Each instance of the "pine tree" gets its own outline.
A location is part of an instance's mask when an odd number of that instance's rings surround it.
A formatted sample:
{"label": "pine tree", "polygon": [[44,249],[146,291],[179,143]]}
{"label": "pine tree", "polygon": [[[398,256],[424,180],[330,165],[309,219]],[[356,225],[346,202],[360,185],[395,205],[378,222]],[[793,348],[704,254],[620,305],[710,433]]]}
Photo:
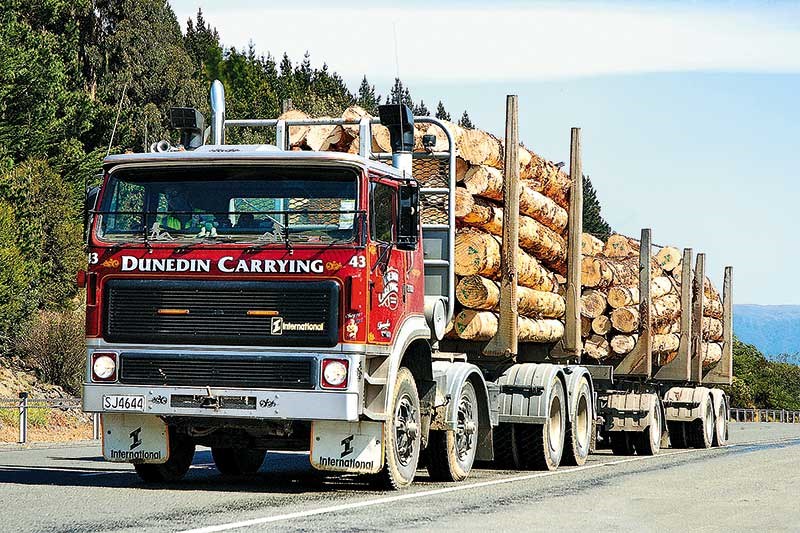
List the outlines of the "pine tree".
{"label": "pine tree", "polygon": [[414,104],[409,90],[402,82],[399,78],[396,78],[386,103],[391,103],[396,104],[401,103],[413,108]]}
{"label": "pine tree", "polygon": [[423,100],[420,100],[419,104],[414,106],[413,111],[414,116],[430,116],[430,112],[425,105]]}
{"label": "pine tree", "polygon": [[363,108],[372,115],[377,115],[377,108],[380,104],[381,100],[381,96],[376,94],[374,86],[370,84],[364,75],[356,97],[356,104]]}
{"label": "pine tree", "polygon": [[465,110],[458,122],[458,125],[464,128],[469,129],[474,129],[474,126],[466,110]]}
{"label": "pine tree", "polygon": [[603,218],[601,214],[601,207],[594,188],[589,177],[586,175],[583,176],[583,231],[599,237],[607,237],[611,234],[612,230],[610,226]]}
{"label": "pine tree", "polygon": [[451,116],[445,109],[443,102],[439,101],[436,112],[435,118],[441,120],[452,121]]}

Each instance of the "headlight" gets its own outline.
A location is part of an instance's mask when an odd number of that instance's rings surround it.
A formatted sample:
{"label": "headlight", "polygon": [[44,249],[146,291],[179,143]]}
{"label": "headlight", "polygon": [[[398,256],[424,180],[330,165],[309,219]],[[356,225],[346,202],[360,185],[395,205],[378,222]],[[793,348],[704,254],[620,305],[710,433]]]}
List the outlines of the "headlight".
{"label": "headlight", "polygon": [[348,372],[348,360],[339,360],[325,359],[322,364],[322,386],[325,388],[345,388]]}
{"label": "headlight", "polygon": [[116,370],[116,360],[109,355],[99,355],[94,358],[92,370],[95,377],[100,380],[110,380],[115,376]]}

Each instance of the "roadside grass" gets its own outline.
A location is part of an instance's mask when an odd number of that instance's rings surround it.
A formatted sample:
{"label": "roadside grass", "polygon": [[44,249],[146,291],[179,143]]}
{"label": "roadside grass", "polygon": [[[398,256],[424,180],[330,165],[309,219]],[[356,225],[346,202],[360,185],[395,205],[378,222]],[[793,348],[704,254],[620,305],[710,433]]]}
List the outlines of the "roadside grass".
{"label": "roadside grass", "polygon": [[[29,426],[38,427],[47,427],[51,418],[50,410],[45,408],[28,408],[28,422]],[[19,412],[17,408],[4,408],[0,410],[0,424],[7,425],[19,428]]]}

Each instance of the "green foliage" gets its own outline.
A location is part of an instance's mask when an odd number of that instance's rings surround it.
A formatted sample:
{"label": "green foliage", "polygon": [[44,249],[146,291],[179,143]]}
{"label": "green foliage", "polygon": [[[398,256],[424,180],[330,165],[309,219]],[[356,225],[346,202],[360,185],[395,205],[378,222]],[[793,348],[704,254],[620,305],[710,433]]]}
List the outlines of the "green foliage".
{"label": "green foliage", "polygon": [[47,311],[40,312],[22,334],[15,339],[14,348],[17,354],[36,371],[40,379],[57,385],[74,394],[79,394],[85,365],[84,332],[84,317],[82,310],[57,312]]}
{"label": "green foliage", "polygon": [[602,238],[606,238],[611,234],[612,230],[610,226],[604,219],[601,214],[601,207],[594,188],[589,177],[585,175],[583,177],[583,231]]}
{"label": "green foliage", "polygon": [[466,110],[465,110],[462,115],[458,122],[458,125],[464,128],[470,129],[474,129],[474,125],[471,120]]}
{"label": "green foliage", "polygon": [[733,384],[725,389],[731,397],[731,404],[735,407],[748,407],[776,409],[800,410],[800,366],[788,362],[776,361],[770,361],[754,346],[744,343],[734,338],[733,352],[734,366],[734,376]]}
{"label": "green foliage", "polygon": [[377,107],[380,105],[382,97],[376,94],[374,85],[370,85],[365,75],[356,96],[356,104],[363,108],[372,115],[377,115],[378,111]]}
{"label": "green foliage", "polygon": [[435,118],[441,120],[452,121],[451,116],[446,110],[442,102],[439,100],[437,107]]}
{"label": "green foliage", "polygon": [[[46,427],[50,421],[50,410],[43,407],[30,407],[27,409],[28,425],[35,427]],[[17,428],[19,427],[19,409],[0,409],[0,425],[6,425]]]}
{"label": "green foliage", "polygon": [[17,328],[36,308],[36,301],[29,295],[33,280],[29,274],[29,269],[34,266],[28,263],[17,245],[15,234],[15,224],[13,208],[6,202],[0,200],[0,354],[3,347],[7,346]]}
{"label": "green foliage", "polygon": [[416,116],[430,116],[430,112],[425,105],[423,100],[420,100],[419,104],[415,105],[413,109],[413,114]]}
{"label": "green foliage", "polygon": [[3,231],[6,239],[10,234],[24,263],[32,286],[25,297],[36,303],[37,308],[57,309],[67,307],[77,291],[74,284],[75,274],[83,261],[82,246],[82,230],[79,213],[73,204],[70,191],[59,174],[54,171],[45,160],[29,160],[0,175],[0,200],[14,209],[14,219],[8,231]]}

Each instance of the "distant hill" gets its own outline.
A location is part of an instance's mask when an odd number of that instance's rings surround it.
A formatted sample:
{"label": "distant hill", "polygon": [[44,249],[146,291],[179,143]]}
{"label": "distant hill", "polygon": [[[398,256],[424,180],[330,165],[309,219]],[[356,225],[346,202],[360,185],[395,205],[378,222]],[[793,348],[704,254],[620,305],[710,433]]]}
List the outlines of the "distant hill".
{"label": "distant hill", "polygon": [[795,355],[800,353],[800,305],[734,305],[734,334],[743,342],[754,345],[767,356],[773,358],[778,355],[784,354]]}

